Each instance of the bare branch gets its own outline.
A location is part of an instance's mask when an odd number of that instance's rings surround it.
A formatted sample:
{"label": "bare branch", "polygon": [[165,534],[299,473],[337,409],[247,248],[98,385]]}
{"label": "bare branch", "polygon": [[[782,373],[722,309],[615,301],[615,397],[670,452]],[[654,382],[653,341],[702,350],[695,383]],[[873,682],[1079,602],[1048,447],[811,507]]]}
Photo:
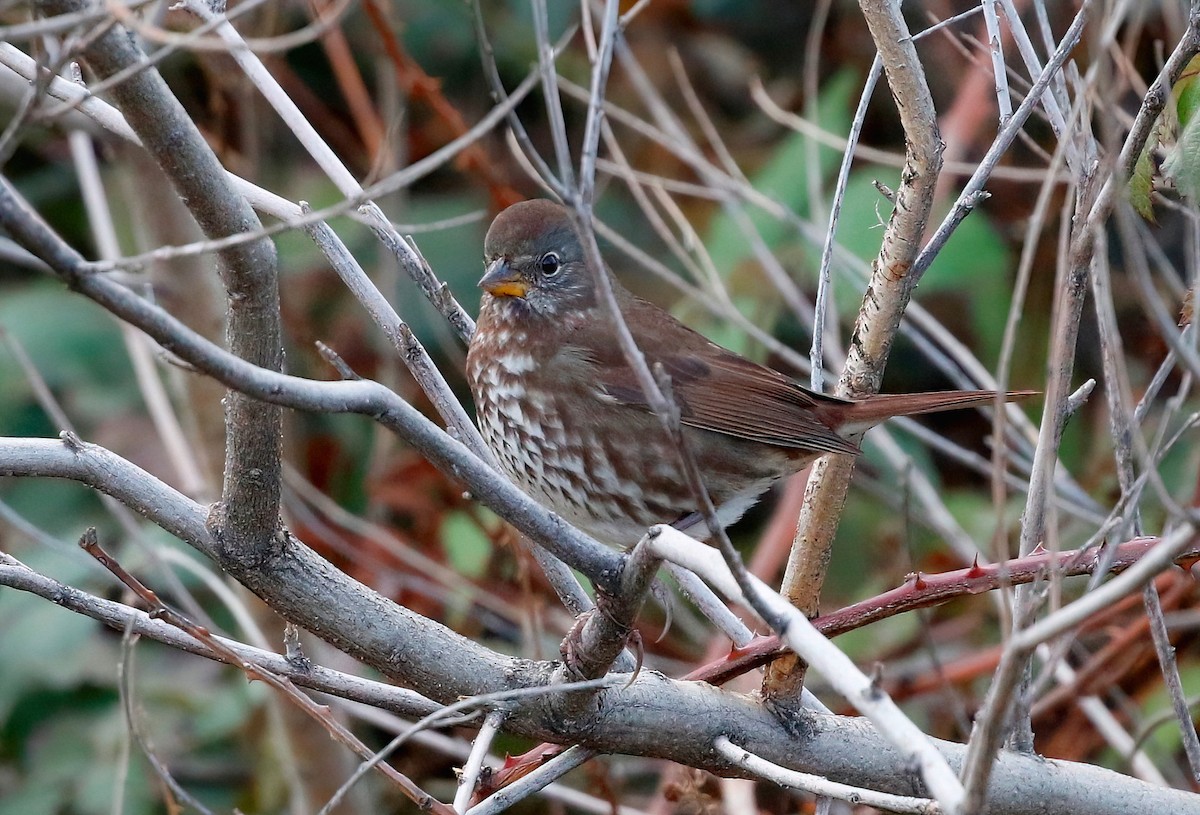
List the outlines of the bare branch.
{"label": "bare branch", "polygon": [[[840,396],[863,397],[877,393],[898,325],[923,270],[915,266],[919,244],[928,220],[941,164],[942,145],[937,130],[935,109],[914,45],[898,5],[862,0],[861,7],[879,53],[905,133],[907,152],[902,182],[851,337],[851,345],[837,391]],[[833,541],[855,463],[852,456],[824,456],[813,465],[781,591],[785,598],[809,618],[816,615]],[[803,664],[786,659],[770,668],[763,685],[765,695],[780,704],[796,703],[803,684]]]}

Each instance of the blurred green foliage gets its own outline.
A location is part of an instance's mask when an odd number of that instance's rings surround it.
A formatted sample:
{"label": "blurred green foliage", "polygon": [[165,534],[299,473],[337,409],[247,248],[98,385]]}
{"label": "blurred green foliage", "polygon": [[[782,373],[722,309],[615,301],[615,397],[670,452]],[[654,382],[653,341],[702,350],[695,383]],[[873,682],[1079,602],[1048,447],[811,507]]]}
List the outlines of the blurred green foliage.
{"label": "blurred green foliage", "polygon": [[[162,812],[162,792],[129,733],[118,695],[121,636],[43,600],[0,589],[0,815],[109,812],[118,782],[131,814]],[[284,812],[286,788],[262,781],[273,758],[264,736],[265,692],[234,671],[145,642],[136,648],[135,706],[157,753],[191,792],[216,809]],[[161,461],[116,323],[103,310],[51,280],[17,266],[0,265],[0,327],[24,348],[40,376],[86,440],[116,439],[123,454]],[[288,415],[288,448],[295,465],[346,509],[418,536],[422,520],[434,530],[413,544],[482,586],[508,592],[517,615],[525,601],[511,554],[493,545],[490,514],[467,512],[445,496],[462,488],[447,479],[430,486],[414,476],[408,503],[383,507],[373,502],[398,446],[361,417]],[[989,202],[965,219],[923,280],[916,297],[950,317],[948,327],[988,365],[994,364],[1010,304],[1011,277],[1025,210]],[[378,377],[420,404],[415,388],[362,310],[341,292],[325,262],[303,232],[278,235],[290,372],[321,378],[334,375],[312,349],[314,338],[329,342],[365,375]],[[219,85],[226,64],[181,53],[164,67],[215,143],[227,128],[262,139],[257,151],[235,143],[224,157],[282,195],[320,208],[340,198],[334,186],[256,104]],[[832,566],[828,603],[847,602],[896,585],[907,571],[945,556],[945,544],[925,528],[900,484],[868,453],[860,474],[892,486],[892,503],[860,491],[847,505]],[[653,3],[638,24],[651,32],[649,53],[702,53],[716,41],[748,60],[751,71],[790,82],[801,75],[803,31],[782,25],[810,12],[803,4],[696,0],[656,17]],[[755,190],[803,217],[829,205],[809,199],[813,187],[829,197],[842,156],[826,146],[813,150],[809,137],[775,127],[745,101],[718,95],[714,78],[697,72],[698,90]],[[474,221],[415,235],[422,253],[467,309],[474,312],[490,198],[478,177],[447,167],[384,203],[394,220],[420,226],[478,211]],[[441,87],[468,122],[490,107],[467,6],[438,0],[401,0],[389,7],[408,53]],[[804,351],[810,341],[764,279],[738,221],[721,208],[700,203],[688,213],[742,313]],[[54,227],[92,257],[77,183],[55,130],[30,128],[5,171]],[[460,390],[461,345],[365,228],[344,217],[331,223]],[[107,541],[124,535],[90,490],[54,481],[4,479],[0,502],[52,537],[68,542],[93,523]],[[922,473],[940,489],[956,521],[978,541],[990,541],[996,525],[1013,523],[1021,496],[1011,495],[998,513],[983,481],[969,475],[946,477],[942,461],[901,433],[897,436]],[[863,269],[875,258],[890,205],[874,184],[897,185],[895,169],[856,165],[848,180],[838,236]],[[35,543],[5,523],[0,547],[66,584],[116,598],[112,580],[72,546]],[[61,430],[37,402],[32,384],[7,348],[0,346],[0,434],[51,438]],[[511,88],[536,60],[529,3],[511,0],[484,5],[501,73]],[[840,61],[824,74],[817,103],[822,128],[840,136],[847,132],[870,55],[831,40]],[[820,244],[751,205],[748,221],[803,291],[815,293]],[[330,118],[349,119],[323,50],[315,43],[287,56],[287,67],[324,103]],[[606,178],[597,210],[625,236],[671,263],[619,185]],[[920,620],[910,615],[843,637],[847,650],[862,661],[919,636]],[[355,58],[373,91],[388,67],[376,33],[359,9],[344,20]],[[1061,459],[1072,470],[1110,444],[1103,421],[1080,415],[1067,428]],[[413,159],[445,137],[416,106],[396,122],[397,156]],[[893,390],[942,386],[929,364],[901,342],[888,380]],[[844,334],[862,299],[862,284],[844,258],[834,260],[834,297]],[[675,312],[726,346],[762,357],[738,329],[681,302]],[[467,592],[446,592],[432,616],[465,629],[479,613]],[[1047,327],[1031,319],[1024,323],[1022,364],[1038,371]],[[536,144],[549,154],[543,105],[533,98],[518,108]],[[483,143],[487,154],[524,193],[534,196],[499,138]],[[229,611],[194,579],[182,578],[220,628],[235,631]],[[688,176],[652,146],[630,138],[647,171]],[[125,563],[161,590],[145,551],[127,543],[119,548]],[[865,140],[900,152],[899,140],[874,113]],[[583,82],[589,65],[582,49],[573,48],[561,60],[562,73]],[[1193,461],[1182,447],[1169,456],[1162,471],[1184,483]],[[576,5],[550,3],[551,30],[557,35],[575,19]],[[135,211],[114,201],[122,235],[138,235]],[[681,635],[662,646],[677,658],[696,658],[694,644]],[[1180,120],[1192,122],[1198,93],[1196,82],[1179,100]],[[1153,734],[1157,750],[1175,750],[1171,726]],[[1196,693],[1197,671],[1188,665],[1184,679]],[[1052,275],[1042,274],[1033,286],[1049,292]],[[752,542],[759,531],[746,525],[737,537]],[[507,738],[503,747],[516,752],[529,745]],[[579,106],[571,105],[569,124],[583,120]],[[1162,699],[1146,699],[1145,710],[1161,709]],[[1093,479],[1103,494],[1107,473]],[[873,105],[889,111],[885,93]],[[1085,358],[1080,374],[1096,372]]]}
{"label": "blurred green foliage", "polygon": [[[125,651],[120,633],[30,594],[5,589],[0,592],[0,642],[7,657],[0,660],[0,815],[102,814],[111,812],[112,802],[123,795],[125,815],[149,815],[163,811],[156,779],[130,735],[118,688],[121,672],[129,672],[138,726],[157,757],[192,793],[210,806],[227,808],[235,803],[229,784],[245,780],[245,769],[238,755],[247,746],[245,728],[266,701],[265,688],[249,685],[238,671],[185,656],[152,642]],[[5,546],[28,566],[69,585],[102,596],[109,593],[114,579],[75,548],[10,545]],[[134,553],[122,560],[137,573],[144,560]]]}

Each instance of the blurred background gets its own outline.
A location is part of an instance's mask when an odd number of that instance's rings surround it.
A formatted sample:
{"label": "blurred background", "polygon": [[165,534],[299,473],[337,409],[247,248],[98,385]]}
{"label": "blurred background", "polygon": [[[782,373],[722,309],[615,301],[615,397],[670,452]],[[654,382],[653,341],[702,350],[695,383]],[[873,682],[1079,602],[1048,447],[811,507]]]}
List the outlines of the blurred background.
{"label": "blurred background", "polygon": [[[763,0],[655,0],[640,10],[625,32],[638,72],[619,62],[609,86],[609,123],[621,152],[603,148],[597,210],[607,261],[626,284],[724,345],[806,381],[813,295],[834,180],[875,50],[856,3],[780,3]],[[147,642],[133,651],[118,634],[31,596],[0,589],[0,815],[63,813],[163,813],[175,799],[142,758],[141,742],[197,800],[215,811],[296,812],[295,781],[339,783],[350,760],[318,732],[311,746],[287,736],[289,714],[237,672]],[[356,578],[413,609],[503,652],[549,658],[570,621],[509,529],[413,451],[362,417],[290,413],[286,421],[286,521],[298,536]],[[329,17],[329,29],[296,46],[260,55],[311,123],[364,185],[426,157],[466,131],[494,105],[469,4],[429,0],[314,0],[248,6],[235,23],[246,38],[275,36]],[[4,246],[0,258],[0,435],[54,437],[68,425],[203,502],[218,496],[222,449],[221,388],[161,359],[157,369],[189,445],[193,469],[181,470],[151,415],[121,327],[107,314]],[[987,186],[990,195],[961,226],[924,278],[914,300],[990,372],[999,364],[1022,252],[1031,271],[1007,361],[1012,388],[1041,388],[1068,185],[1051,183],[1054,135],[1036,115]],[[90,489],[51,480],[1,479],[0,547],[57,580],[118,600],[123,594],[73,543],[88,524],[155,588],[156,569],[172,570],[216,628],[246,637],[246,609],[270,642],[278,642],[278,622],[165,533],[112,512]],[[977,596],[849,633],[837,640],[860,665],[883,664],[885,685],[930,734],[961,741],[1000,653],[995,603]],[[1183,783],[1178,731],[1155,718],[1169,706],[1136,601],[1080,634],[1079,685],[1041,697],[1034,719],[1039,753],[1129,769],[1073,704],[1081,693],[1098,695],[1130,729],[1169,781]],[[543,195],[499,127],[438,170],[379,202],[471,313],[477,308],[483,234],[493,214],[516,200]],[[228,169],[290,200],[332,206],[341,196],[225,54],[176,48],[158,66]],[[823,606],[828,611],[900,584],[911,571],[942,571],[967,565],[910,499],[907,479],[868,446],[844,515]],[[399,360],[302,231],[278,233],[288,371],[322,380],[336,376],[314,347],[326,342],[362,376],[380,380],[435,417]],[[884,82],[870,100],[840,219],[828,368],[837,372],[899,175],[905,144]],[[920,42],[948,153],[936,217],[944,214],[995,136],[997,98],[977,14]],[[949,457],[902,429],[894,437],[966,532],[988,553],[1008,551],[1023,503],[1020,491],[992,489],[989,418],[967,411],[922,422],[964,451]],[[0,116],[14,123],[0,143],[3,173],[81,253],[98,257],[63,121],[22,113],[23,88],[5,85]],[[1099,22],[1078,48],[1080,64],[1104,60],[1106,96],[1092,99],[1101,137],[1115,145],[1182,26],[1183,4],[1145,3],[1119,20],[1115,46],[1098,49]],[[92,144],[125,256],[201,237],[157,169],[129,147],[99,133]],[[1063,548],[1081,545],[1119,493],[1104,400],[1093,398],[1069,422],[1061,453],[1070,511],[1058,527]],[[330,222],[413,329],[467,406],[461,343],[365,226],[344,215]],[[131,265],[123,273],[192,326],[219,338],[224,301],[211,254]],[[626,758],[592,763],[571,778],[599,801],[705,807],[713,783]],[[728,649],[688,607],[677,603],[669,630],[661,607],[643,617],[648,666],[677,676]],[[734,529],[734,538],[767,581],[778,584],[802,485],[783,488]],[[1142,392],[1167,353],[1114,253],[1113,298],[1133,396]],[[486,2],[482,13],[501,79],[511,90],[537,62],[529,4]],[[1149,228],[1175,280],[1159,284],[1178,314],[1195,268],[1194,218],[1162,206]],[[1195,585],[1171,583],[1161,588],[1189,692],[1200,693]],[[400,768],[446,801],[468,730],[397,756]],[[897,392],[958,387],[929,358],[928,345],[902,336],[892,355],[883,390]],[[682,153],[683,136],[663,130],[641,81],[665,103],[700,157],[776,207],[738,206]],[[578,32],[559,59],[569,133],[579,142],[590,65]],[[1180,444],[1158,470],[1185,501],[1196,482],[1196,445]],[[914,32],[976,7],[973,3],[929,0],[904,5]],[[1084,311],[1075,381],[1103,377],[1091,306]],[[553,156],[544,104],[535,92],[516,111],[542,156]],[[412,811],[370,777],[345,811]],[[342,709],[369,744],[385,744],[392,723]],[[172,31],[195,27],[189,16],[151,5],[147,19]],[[773,813],[811,806],[764,788],[758,805]],[[551,3],[552,36],[577,24],[577,6]],[[1049,2],[1046,19],[1060,33],[1076,13],[1075,3]],[[679,245],[673,248],[639,204],[639,194],[653,200]],[[358,671],[348,659],[312,643],[310,655],[324,664]],[[8,4],[0,25],[26,23],[30,9]],[[528,802],[519,812],[587,806]],[[35,38],[15,45],[43,55],[47,44]],[[511,738],[500,746],[515,754],[534,746]],[[1042,405],[1023,406],[1036,423]],[[646,185],[631,193],[631,172]]]}

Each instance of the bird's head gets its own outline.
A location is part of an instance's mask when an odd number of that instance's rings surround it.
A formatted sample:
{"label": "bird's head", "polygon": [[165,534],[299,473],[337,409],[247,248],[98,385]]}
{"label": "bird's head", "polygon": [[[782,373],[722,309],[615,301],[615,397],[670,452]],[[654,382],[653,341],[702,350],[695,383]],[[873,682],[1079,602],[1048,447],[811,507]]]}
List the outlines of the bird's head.
{"label": "bird's head", "polygon": [[497,216],[488,231],[484,243],[486,271],[478,285],[494,298],[524,307],[539,315],[551,317],[573,310],[587,310],[595,303],[594,284],[579,237],[565,208],[553,202],[537,199],[512,205]]}

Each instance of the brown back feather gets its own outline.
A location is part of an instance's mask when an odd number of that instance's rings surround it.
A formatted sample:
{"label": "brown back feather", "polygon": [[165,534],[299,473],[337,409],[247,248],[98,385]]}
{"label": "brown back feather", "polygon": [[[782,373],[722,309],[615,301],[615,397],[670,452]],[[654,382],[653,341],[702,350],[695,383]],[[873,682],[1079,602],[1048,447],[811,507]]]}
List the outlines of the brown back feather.
{"label": "brown back feather", "polygon": [[[674,395],[681,411],[681,422],[687,426],[781,447],[824,452],[858,453],[858,447],[841,436],[822,420],[822,414],[850,407],[849,402],[810,392],[782,374],[748,360],[714,344],[654,306],[622,291],[620,295],[622,311],[631,332],[650,365],[661,364],[670,378]],[[601,342],[597,331],[570,338],[585,343],[599,383],[609,395],[624,404],[648,410],[649,405],[620,349],[611,341]]]}
{"label": "brown back feather", "polygon": [[[997,398],[993,391],[968,391],[881,395],[855,402],[810,391],[783,374],[746,359],[707,340],[660,309],[618,288],[618,300],[632,335],[651,366],[659,363],[669,375],[683,425],[784,448],[851,454],[860,452],[858,446],[842,435],[864,430],[894,416],[921,414],[989,403]],[[598,326],[593,325],[570,340],[583,342],[586,357],[593,365],[598,384],[620,403],[649,410],[649,405],[619,347]],[[1005,402],[1034,394],[1032,390],[1007,394]]]}

